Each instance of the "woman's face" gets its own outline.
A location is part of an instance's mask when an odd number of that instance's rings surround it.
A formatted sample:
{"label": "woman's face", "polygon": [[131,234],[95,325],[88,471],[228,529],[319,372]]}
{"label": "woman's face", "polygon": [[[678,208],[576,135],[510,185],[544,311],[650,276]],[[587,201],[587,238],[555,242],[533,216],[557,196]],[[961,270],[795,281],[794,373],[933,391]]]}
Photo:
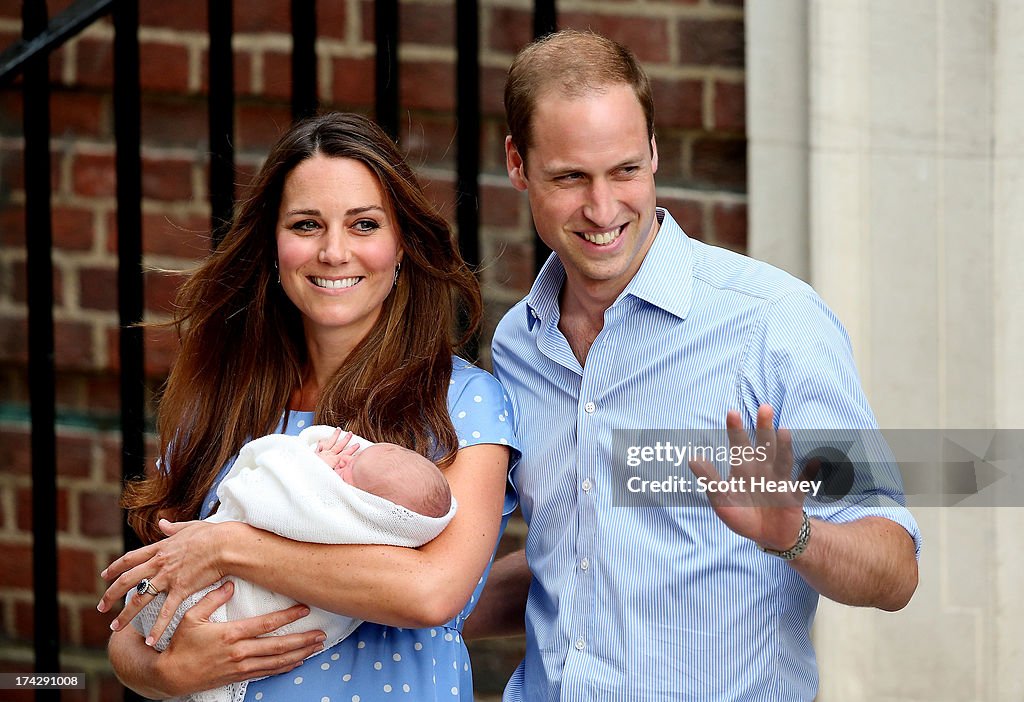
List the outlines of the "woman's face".
{"label": "woman's face", "polygon": [[277,222],[277,249],[281,287],[302,315],[307,337],[347,345],[349,349],[365,337],[379,316],[383,302],[393,288],[396,267],[402,256],[399,233],[393,212],[377,178],[367,166],[357,160],[329,157],[317,154],[296,166],[285,180]]}

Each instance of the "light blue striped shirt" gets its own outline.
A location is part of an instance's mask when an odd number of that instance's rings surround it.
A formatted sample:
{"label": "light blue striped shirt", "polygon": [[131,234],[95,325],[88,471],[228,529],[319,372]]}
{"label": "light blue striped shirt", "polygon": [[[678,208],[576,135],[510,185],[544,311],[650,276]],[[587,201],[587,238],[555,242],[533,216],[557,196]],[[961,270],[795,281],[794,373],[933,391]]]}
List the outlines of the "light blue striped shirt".
{"label": "light blue striped shirt", "polygon": [[[637,274],[605,314],[605,322],[582,368],[559,329],[559,294],[566,276],[557,256],[548,259],[529,295],[506,314],[494,335],[493,364],[512,401],[524,455],[512,475],[529,528],[525,549],[533,575],[526,612],[527,649],[505,692],[505,700],[666,700],[812,700],[817,690],[816,664],[809,634],[818,596],[789,565],[727,529],[712,511],[705,494],[631,494],[625,447],[638,440],[683,436],[671,430],[723,428],[728,409],[739,409],[750,432],[760,403],[775,407],[777,425],[797,429],[871,429],[877,425],[860,387],[845,330],[808,285],[766,264],[687,238],[671,216],[659,208],[661,228]],[[920,545],[916,523],[905,509],[898,474],[886,463],[848,499],[805,502],[812,517],[840,522],[878,514],[902,524]],[[646,474],[694,479],[685,462]],[[728,477],[727,462],[718,462],[719,471]]]}

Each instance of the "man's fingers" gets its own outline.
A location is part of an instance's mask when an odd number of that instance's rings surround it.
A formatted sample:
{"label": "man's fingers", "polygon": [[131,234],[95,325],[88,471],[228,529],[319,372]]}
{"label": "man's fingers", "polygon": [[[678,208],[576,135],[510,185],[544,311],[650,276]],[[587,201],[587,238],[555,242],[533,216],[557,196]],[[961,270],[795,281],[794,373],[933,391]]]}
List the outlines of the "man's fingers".
{"label": "man's fingers", "polygon": [[703,478],[708,481],[720,481],[720,475],[714,466],[710,463],[706,461],[692,458],[689,462],[689,467],[696,477]]}
{"label": "man's fingers", "polygon": [[788,480],[792,477],[794,463],[792,445],[792,437],[791,433],[788,429],[780,428],[776,435],[777,449],[775,463],[778,469],[777,471],[784,480]]}
{"label": "man's fingers", "polygon": [[773,410],[770,405],[764,404],[759,407],[756,422],[756,446],[765,448],[767,460],[769,461],[773,460],[777,446],[777,439],[773,421]]}
{"label": "man's fingers", "polygon": [[808,460],[804,466],[799,477],[800,480],[806,480],[817,481],[820,471],[821,473],[822,462],[820,458],[815,457]]}
{"label": "man's fingers", "polygon": [[726,422],[726,429],[730,447],[737,447],[741,449],[749,446],[749,439],[738,412],[734,410],[730,410],[727,415]]}

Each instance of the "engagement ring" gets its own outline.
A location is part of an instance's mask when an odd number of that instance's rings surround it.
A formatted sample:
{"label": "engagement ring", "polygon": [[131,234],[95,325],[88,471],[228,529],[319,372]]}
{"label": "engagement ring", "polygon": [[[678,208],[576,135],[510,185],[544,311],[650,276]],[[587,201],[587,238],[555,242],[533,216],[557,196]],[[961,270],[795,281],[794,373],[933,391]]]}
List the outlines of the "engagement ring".
{"label": "engagement ring", "polygon": [[148,578],[143,578],[137,585],[135,589],[138,595],[148,594],[154,596],[158,595],[159,591],[155,587]]}

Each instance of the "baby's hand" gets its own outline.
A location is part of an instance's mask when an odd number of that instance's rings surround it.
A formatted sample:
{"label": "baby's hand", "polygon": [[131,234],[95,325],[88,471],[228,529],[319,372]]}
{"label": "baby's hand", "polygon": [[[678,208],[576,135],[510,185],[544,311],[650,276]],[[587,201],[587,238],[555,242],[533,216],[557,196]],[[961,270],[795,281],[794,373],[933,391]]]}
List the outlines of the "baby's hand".
{"label": "baby's hand", "polygon": [[358,443],[349,445],[353,434],[346,431],[342,437],[342,431],[339,427],[330,437],[319,440],[315,452],[327,465],[337,471],[352,460],[359,447]]}

